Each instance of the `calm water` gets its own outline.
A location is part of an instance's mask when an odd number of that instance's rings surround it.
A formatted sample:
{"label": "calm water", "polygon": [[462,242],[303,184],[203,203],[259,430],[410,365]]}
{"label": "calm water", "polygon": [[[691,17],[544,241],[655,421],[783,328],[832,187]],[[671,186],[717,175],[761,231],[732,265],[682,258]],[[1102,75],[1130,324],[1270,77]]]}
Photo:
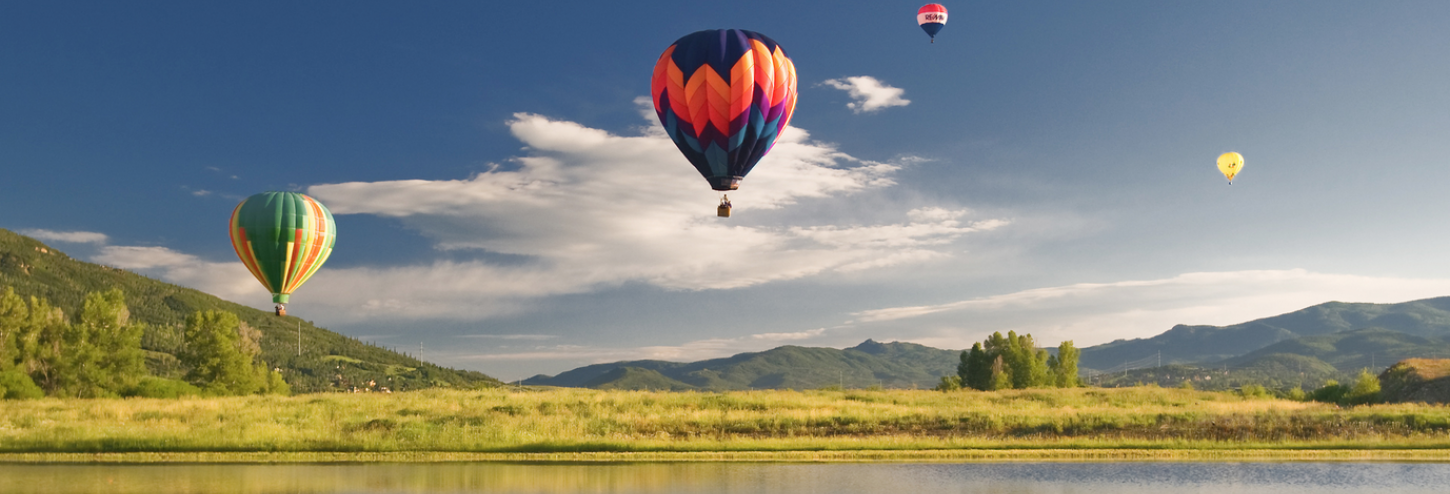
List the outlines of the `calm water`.
{"label": "calm water", "polygon": [[953,464],[838,463],[828,464],[721,463],[561,464],[451,463],[445,464],[204,465],[46,465],[0,464],[0,493],[429,493],[775,493],[808,494],[884,493],[891,494],[974,493],[1030,494],[1065,493],[1140,493],[1149,494],[1226,493],[1450,493],[1450,464],[1418,463],[987,463]]}

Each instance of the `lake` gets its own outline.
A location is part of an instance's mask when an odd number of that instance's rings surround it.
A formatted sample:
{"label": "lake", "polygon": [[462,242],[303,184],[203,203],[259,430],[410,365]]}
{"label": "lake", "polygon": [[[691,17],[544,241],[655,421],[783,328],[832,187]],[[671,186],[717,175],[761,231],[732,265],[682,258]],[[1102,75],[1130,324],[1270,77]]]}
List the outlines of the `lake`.
{"label": "lake", "polygon": [[1165,462],[847,463],[674,463],[466,463],[302,464],[0,464],[0,492],[12,494],[45,493],[183,493],[254,494],[291,493],[679,493],[775,493],[808,494],[884,493],[893,494],[976,493],[1032,494],[1107,493],[1181,494],[1196,493],[1450,493],[1450,463],[1193,463]]}

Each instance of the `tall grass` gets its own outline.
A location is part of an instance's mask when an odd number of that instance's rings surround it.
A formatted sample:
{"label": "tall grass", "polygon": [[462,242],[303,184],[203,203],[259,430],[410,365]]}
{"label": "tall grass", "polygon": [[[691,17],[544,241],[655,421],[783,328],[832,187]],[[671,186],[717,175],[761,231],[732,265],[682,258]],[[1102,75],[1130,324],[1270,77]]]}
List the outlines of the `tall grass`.
{"label": "tall grass", "polygon": [[1381,405],[1342,409],[1328,404],[1249,398],[1224,393],[1142,387],[1115,389],[1067,389],[948,393],[900,390],[693,392],[600,391],[583,389],[450,391],[438,390],[391,394],[343,394],[182,399],[69,400],[53,399],[0,402],[0,452],[466,452],[470,453],[551,452],[716,452],[987,449],[1450,449],[1450,407],[1419,405]]}

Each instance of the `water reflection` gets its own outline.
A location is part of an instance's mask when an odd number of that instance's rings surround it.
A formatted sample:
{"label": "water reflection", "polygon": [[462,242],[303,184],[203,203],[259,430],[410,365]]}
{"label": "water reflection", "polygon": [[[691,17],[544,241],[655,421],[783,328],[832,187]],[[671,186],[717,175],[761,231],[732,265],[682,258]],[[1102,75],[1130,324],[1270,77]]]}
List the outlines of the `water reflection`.
{"label": "water reflection", "polygon": [[845,463],[815,464],[741,463],[537,464],[481,463],[443,463],[439,464],[135,465],[0,465],[0,493],[131,493],[160,494],[183,493],[255,494],[294,493],[640,493],[879,493],[902,494],[968,493],[1034,494],[1103,493],[1196,493],[1444,493],[1450,485],[1450,465],[1422,463],[990,463],[944,464]]}

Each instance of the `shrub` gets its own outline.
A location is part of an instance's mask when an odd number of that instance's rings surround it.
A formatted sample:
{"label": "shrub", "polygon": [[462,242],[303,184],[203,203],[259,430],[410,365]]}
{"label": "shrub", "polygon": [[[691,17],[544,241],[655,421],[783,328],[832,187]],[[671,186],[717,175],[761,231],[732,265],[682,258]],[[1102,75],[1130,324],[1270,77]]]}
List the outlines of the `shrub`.
{"label": "shrub", "polygon": [[1334,379],[1326,381],[1325,385],[1309,394],[1309,400],[1327,403],[1340,403],[1349,390],[1346,386],[1340,384]]}
{"label": "shrub", "polygon": [[13,370],[0,372],[0,398],[7,399],[37,399],[44,396],[43,390],[37,385],[33,381],[30,377],[20,372]]}
{"label": "shrub", "polygon": [[188,396],[201,396],[201,389],[183,381],[150,376],[142,378],[137,385],[126,392],[124,396],[151,398],[166,398],[173,399]]}
{"label": "shrub", "polygon": [[1245,384],[1240,388],[1239,392],[1243,397],[1250,398],[1271,398],[1272,394],[1263,386],[1255,384]]}
{"label": "shrub", "polygon": [[1359,405],[1375,403],[1379,401],[1381,386],[1377,377],[1366,369],[1357,376],[1355,384],[1351,387],[1343,398],[1343,403],[1350,405]]}
{"label": "shrub", "polygon": [[961,377],[954,375],[949,376],[942,376],[939,383],[936,387],[932,388],[937,391],[953,391],[960,390],[962,387]]}

